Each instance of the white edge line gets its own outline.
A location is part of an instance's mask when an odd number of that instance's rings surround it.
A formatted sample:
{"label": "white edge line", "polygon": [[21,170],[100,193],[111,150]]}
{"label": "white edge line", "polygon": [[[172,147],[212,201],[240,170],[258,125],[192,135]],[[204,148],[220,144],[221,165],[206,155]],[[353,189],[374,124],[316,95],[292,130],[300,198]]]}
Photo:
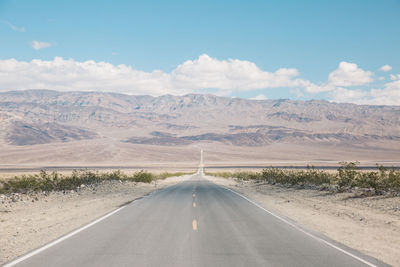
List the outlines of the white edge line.
{"label": "white edge line", "polygon": [[[138,199],[136,199],[119,208],[115,210],[108,213],[92,222],[81,227],[68,234],[61,237],[45,245],[26,254],[20,257],[19,257],[12,261],[1,266],[4,267],[9,267],[14,266],[19,263],[55,245],[67,239],[88,228],[92,226],[109,217],[118,212]],[[148,195],[145,195],[139,199],[150,195],[156,192],[158,190],[150,192]],[[177,184],[175,184],[161,189],[162,190],[173,186]]]}
{"label": "white edge line", "polygon": [[298,226],[285,219],[274,213],[268,210],[257,203],[248,198],[233,190],[224,186],[221,186],[224,188],[232,192],[246,200],[261,209],[278,219],[284,222],[293,227],[299,231],[309,236],[314,239],[324,243],[329,246],[365,264],[371,267],[377,267],[379,266],[373,264],[337,246],[327,241],[308,232],[302,229]]}
{"label": "white edge line", "polygon": [[18,258],[11,262],[4,265],[2,266],[5,267],[10,267],[15,265],[39,253],[63,241],[90,227],[111,216],[124,208],[131,203],[131,202],[109,213],[82,227],[72,232],[41,247],[23,256]]}

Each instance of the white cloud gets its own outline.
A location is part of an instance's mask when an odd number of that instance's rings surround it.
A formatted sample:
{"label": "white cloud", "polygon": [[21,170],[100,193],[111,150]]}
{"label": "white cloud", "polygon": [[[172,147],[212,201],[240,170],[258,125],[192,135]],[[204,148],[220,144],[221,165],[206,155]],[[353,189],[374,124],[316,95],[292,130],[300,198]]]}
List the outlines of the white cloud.
{"label": "white cloud", "polygon": [[374,89],[363,91],[358,89],[354,90],[350,90],[345,88],[337,88],[337,90],[330,92],[329,95],[333,101],[338,102],[354,103],[359,104],[382,105],[400,105],[400,80],[395,81],[391,82],[385,84],[383,89]]}
{"label": "white cloud", "polygon": [[357,64],[345,62],[340,62],[338,69],[337,69],[329,74],[329,84],[336,86],[351,86],[364,85],[369,83],[373,81],[372,77],[373,73],[369,71],[365,71],[359,68],[358,68]]}
{"label": "white cloud", "polygon": [[[357,64],[345,62],[341,62],[336,70],[335,70],[329,74],[327,82],[320,85],[312,85],[305,88],[307,93],[326,93],[326,96],[331,100],[337,102],[341,102],[363,104],[386,105],[400,105],[400,79],[400,75],[390,75],[390,79],[394,81],[384,84],[382,89],[371,89],[367,90],[355,89],[349,89],[348,87],[367,85],[373,81],[372,77],[373,73],[369,71],[366,71],[358,67]],[[378,81],[384,81],[385,77],[379,77]],[[386,65],[381,68],[383,70],[388,68]]]}
{"label": "white cloud", "polygon": [[[400,92],[400,80],[399,80],[395,81],[391,82],[385,84],[385,89],[390,90],[399,90]],[[398,74],[399,78],[400,79],[400,75],[399,76]]]}
{"label": "white cloud", "polygon": [[352,90],[347,89],[342,87],[339,87],[332,91],[328,94],[333,101],[336,102],[355,103],[360,104],[364,104],[368,95],[368,93],[358,89]]}
{"label": "white cloud", "polygon": [[295,89],[291,89],[290,92],[290,93],[295,95],[298,97],[296,98],[304,97],[304,94],[301,89],[297,88],[293,88]]}
{"label": "white cloud", "polygon": [[390,79],[394,81],[400,79],[400,74],[394,75],[395,74],[390,74]]}
{"label": "white cloud", "polygon": [[218,88],[219,92],[223,94],[227,94],[233,90],[248,91],[267,88],[288,87],[302,87],[311,83],[302,79],[296,78],[299,74],[298,69],[281,68],[274,72],[266,72],[260,69],[252,62],[234,59],[224,60],[220,60],[212,58],[205,54],[194,60],[189,60],[180,65],[171,72],[171,80],[173,84],[179,88],[203,89],[204,88]]}
{"label": "white cloud", "polygon": [[392,67],[389,65],[385,65],[381,67],[380,70],[386,72],[392,70]]}
{"label": "white cloud", "polygon": [[91,61],[79,62],[72,59],[65,59],[58,57],[51,61],[34,60],[30,62],[18,61],[14,59],[0,60],[0,90],[9,90],[35,88],[62,90],[89,90],[112,91],[133,94],[141,94],[160,95],[169,93],[178,95],[193,92],[200,92],[204,89],[216,89],[219,95],[228,95],[234,91],[247,91],[278,87],[297,87],[312,86],[311,82],[296,77],[300,73],[295,69],[281,68],[274,72],[268,72],[260,70],[253,62],[232,59],[226,60],[219,60],[202,54],[197,60],[188,60],[169,73],[158,70],[147,72],[136,70],[126,65],[114,65],[109,63]]}
{"label": "white cloud", "polygon": [[249,99],[256,100],[267,100],[268,99],[264,94],[260,94],[255,97]]}
{"label": "white cloud", "polygon": [[34,39],[31,43],[31,45],[35,50],[39,50],[41,49],[50,47],[54,45],[54,44],[47,42],[42,42],[35,40]]}
{"label": "white cloud", "polygon": [[7,21],[2,21],[3,23],[4,24],[10,27],[12,30],[20,32],[25,32],[25,28],[23,27],[19,27],[14,25]]}
{"label": "white cloud", "polygon": [[328,81],[319,85],[311,84],[304,87],[308,93],[314,93],[329,92],[337,90],[340,87],[348,87],[360,85],[365,85],[373,81],[372,77],[373,73],[369,71],[366,71],[358,67],[357,64],[346,62],[342,61],[344,62],[340,62],[338,68],[330,73],[329,73],[328,77]]}

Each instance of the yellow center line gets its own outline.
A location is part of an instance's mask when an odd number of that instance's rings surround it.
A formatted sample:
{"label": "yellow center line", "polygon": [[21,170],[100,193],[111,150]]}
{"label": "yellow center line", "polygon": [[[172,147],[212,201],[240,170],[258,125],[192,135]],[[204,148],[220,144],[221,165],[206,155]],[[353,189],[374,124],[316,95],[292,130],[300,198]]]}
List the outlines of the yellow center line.
{"label": "yellow center line", "polygon": [[195,198],[195,194],[193,193],[192,197]]}
{"label": "yellow center line", "polygon": [[193,202],[193,206],[195,209],[196,205],[196,202]]}
{"label": "yellow center line", "polygon": [[192,223],[193,229],[195,231],[197,231],[197,221],[194,219]]}

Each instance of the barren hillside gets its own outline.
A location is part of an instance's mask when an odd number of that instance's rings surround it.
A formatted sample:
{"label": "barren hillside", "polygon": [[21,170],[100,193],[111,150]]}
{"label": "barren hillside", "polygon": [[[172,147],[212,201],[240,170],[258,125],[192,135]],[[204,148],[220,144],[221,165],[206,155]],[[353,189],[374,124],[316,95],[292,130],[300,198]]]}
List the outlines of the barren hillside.
{"label": "barren hillside", "polygon": [[[399,159],[400,137],[400,106],[375,106],[331,103],[326,101],[258,100],[251,100],[192,94],[181,96],[164,95],[159,97],[126,95],[120,94],[92,92],[61,92],[45,90],[28,90],[0,93],[0,135],[2,150],[0,157],[3,164],[37,163],[50,164],[79,162],[86,163],[95,161],[101,163],[123,163],[127,161],[123,156],[138,157],[134,162],[165,161],[165,149],[177,154],[177,161],[195,162],[195,157],[187,157],[187,151],[197,150],[201,147],[210,149],[209,156],[225,155],[226,161],[251,162],[251,154],[255,162],[283,161],[333,161],[345,159],[380,161],[395,161]],[[55,156],[50,147],[68,151],[62,155]],[[40,154],[41,161],[35,158],[36,151],[48,151]],[[232,156],[237,153],[242,154],[244,158]],[[7,152],[15,157],[5,157]],[[366,155],[371,151],[375,155]]]}

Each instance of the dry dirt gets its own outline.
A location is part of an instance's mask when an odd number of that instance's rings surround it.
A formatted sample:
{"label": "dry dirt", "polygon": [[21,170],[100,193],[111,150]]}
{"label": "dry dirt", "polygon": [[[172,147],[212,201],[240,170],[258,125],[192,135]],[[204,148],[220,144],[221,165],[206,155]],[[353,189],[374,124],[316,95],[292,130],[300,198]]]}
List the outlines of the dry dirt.
{"label": "dry dirt", "polygon": [[74,191],[64,192],[54,192],[47,194],[24,195],[20,194],[15,194],[11,196],[0,195],[0,264],[7,262],[14,258],[51,241],[66,233],[67,233],[111,211],[128,202],[130,202],[160,188],[177,183],[186,179],[191,176],[186,176],[166,178],[166,180],[158,181],[157,188],[152,184],[112,181],[105,182],[100,185],[83,187],[79,192]]}
{"label": "dry dirt", "polygon": [[118,169],[124,166],[135,168],[158,168],[166,170],[178,168],[193,168],[198,166],[201,147],[204,152],[204,162],[208,167],[245,166],[257,166],[262,168],[268,166],[306,166],[307,164],[317,166],[337,166],[339,161],[359,161],[361,165],[373,166],[377,163],[387,166],[400,166],[400,142],[377,141],[372,145],[351,146],[351,150],[347,144],[311,143],[304,142],[300,144],[280,143],[263,146],[235,146],[213,142],[201,142],[185,146],[164,146],[123,143],[117,140],[108,138],[90,140],[28,146],[13,146],[0,143],[0,171],[5,172],[9,169],[17,169],[41,168],[54,166],[59,168],[66,167],[84,167],[93,168],[97,166],[107,166]]}
{"label": "dry dirt", "polygon": [[332,194],[326,191],[310,190],[303,189],[299,190],[266,184],[250,182],[243,182],[232,179],[218,178],[207,175],[207,179],[230,188],[254,200],[266,208],[291,219],[308,228],[322,233],[330,238],[366,254],[374,257],[394,266],[400,266],[400,197],[390,197],[380,196],[357,198],[354,193],[348,193]]}

